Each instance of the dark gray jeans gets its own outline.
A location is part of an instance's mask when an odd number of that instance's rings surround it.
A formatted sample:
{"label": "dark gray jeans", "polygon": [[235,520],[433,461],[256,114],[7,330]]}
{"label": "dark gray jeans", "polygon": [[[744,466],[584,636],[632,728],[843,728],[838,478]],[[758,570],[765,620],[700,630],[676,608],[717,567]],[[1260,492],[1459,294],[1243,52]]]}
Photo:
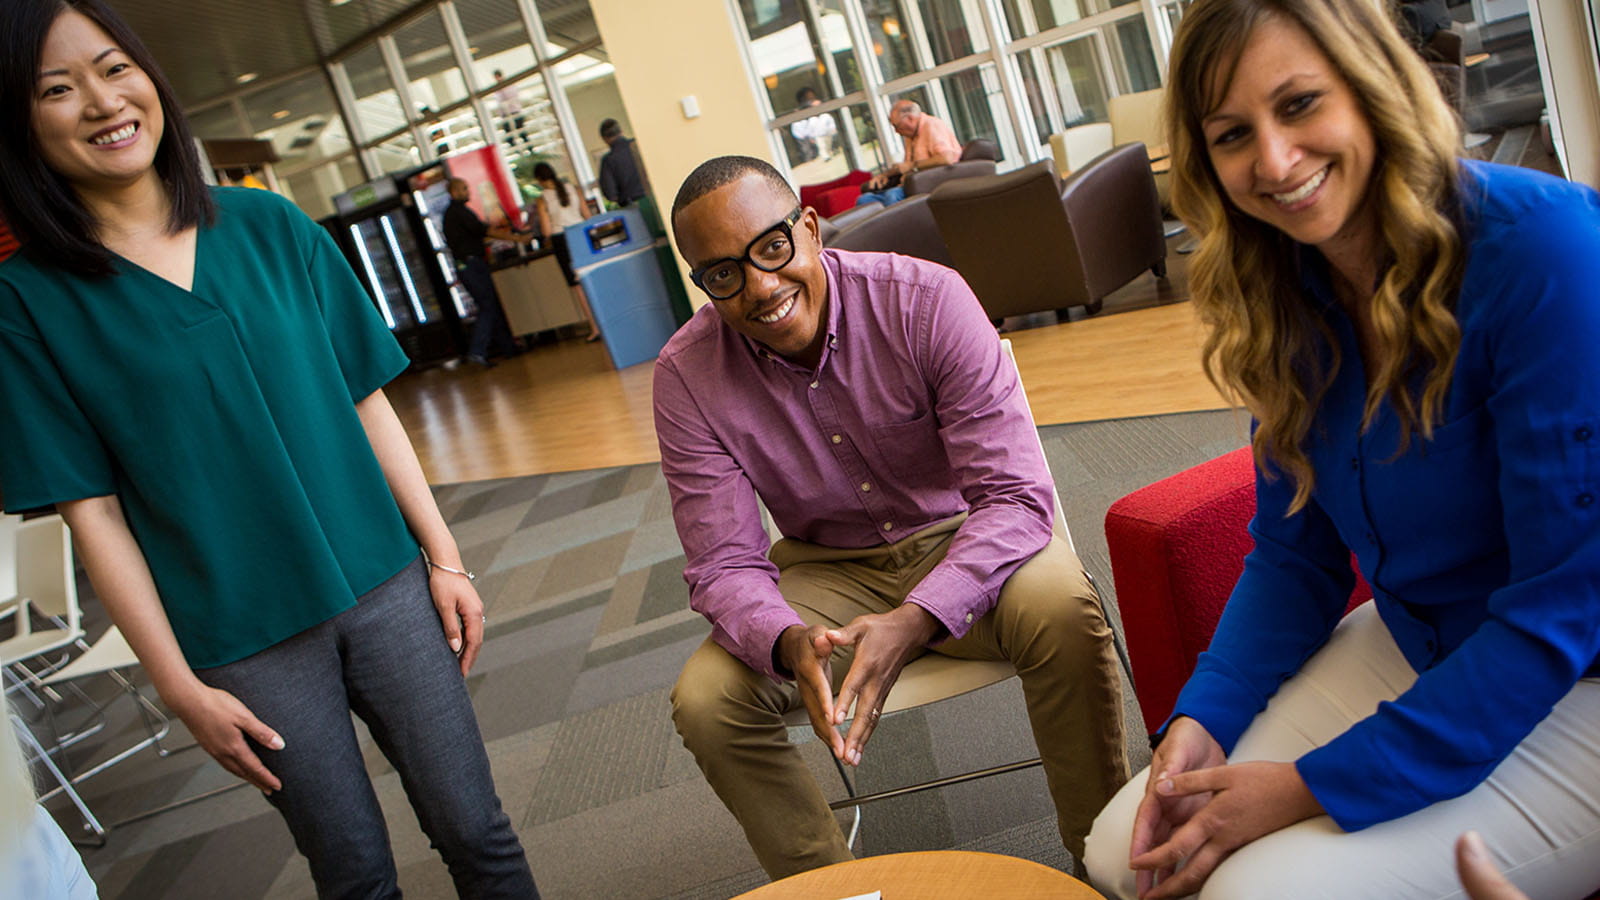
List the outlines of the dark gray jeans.
{"label": "dark gray jeans", "polygon": [[195,673],[207,684],[233,694],[285,739],[285,750],[275,752],[251,741],[251,746],[284,786],[268,798],[284,817],[300,852],[308,859],[320,899],[400,897],[386,824],[358,747],[351,712],[363,719],[385,757],[394,765],[423,829],[446,863],[461,898],[538,898],[526,857],[495,792],[488,759],[458,662],[446,644],[421,559],[358,599],[358,606],[247,659]]}

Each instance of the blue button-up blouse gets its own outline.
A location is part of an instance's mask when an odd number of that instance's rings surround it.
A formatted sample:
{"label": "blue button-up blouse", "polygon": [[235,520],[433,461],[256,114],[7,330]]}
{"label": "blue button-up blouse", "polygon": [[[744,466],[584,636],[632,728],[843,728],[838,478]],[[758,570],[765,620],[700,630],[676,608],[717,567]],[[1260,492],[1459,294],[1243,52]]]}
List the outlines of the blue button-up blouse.
{"label": "blue button-up blouse", "polygon": [[1361,423],[1366,381],[1353,327],[1337,305],[1321,255],[1302,247],[1304,300],[1322,311],[1337,337],[1342,362],[1305,447],[1317,473],[1313,498],[1301,513],[1285,516],[1294,489],[1288,478],[1257,479],[1257,513],[1249,528],[1256,542],[1208,650],[1178,699],[1174,714],[1196,718],[1228,751],[1282,682],[1327,640],[1354,585],[1348,559],[1353,550],[1385,624],[1419,677],[1411,688],[1296,764],[1321,805],[1343,829],[1353,830],[1401,816],[1474,788],[1528,735],[1580,678],[1600,673],[1600,367],[1600,197],[1592,190],[1528,170],[1463,162],[1468,257],[1456,311],[1463,335],[1442,426],[1398,455],[1398,422],[1387,402],[1364,432]]}

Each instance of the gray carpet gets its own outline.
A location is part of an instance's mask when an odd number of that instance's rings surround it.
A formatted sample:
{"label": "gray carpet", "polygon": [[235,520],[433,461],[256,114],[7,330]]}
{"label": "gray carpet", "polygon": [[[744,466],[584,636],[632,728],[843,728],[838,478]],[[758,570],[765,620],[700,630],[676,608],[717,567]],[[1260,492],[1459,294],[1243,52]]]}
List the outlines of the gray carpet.
{"label": "gray carpet", "polygon": [[[444,486],[435,490],[489,606],[489,640],[469,683],[504,804],[527,849],[542,892],[551,898],[725,898],[766,882],[735,823],[719,804],[672,730],[666,695],[683,661],[709,630],[688,607],[680,553],[659,468],[653,465]],[[279,818],[256,792],[246,789],[112,830],[107,847],[83,852],[105,898],[304,898],[314,896],[307,872]],[[1105,593],[1121,632],[1102,529],[1109,504],[1130,490],[1245,444],[1246,421],[1236,413],[1216,411],[1040,429],[1078,550]],[[925,849],[962,848],[1010,854],[1069,870],[1072,862],[1061,848],[1042,774],[1034,769],[868,806],[859,853],[872,854]],[[858,779],[869,790],[1035,756],[1017,681],[886,719]],[[163,759],[146,752],[85,784],[88,804],[107,821],[232,780],[196,749]],[[454,897],[446,871],[422,836],[392,769],[373,751],[369,765],[389,822],[403,890],[412,898]],[[823,746],[809,739],[802,752],[830,795],[843,794]],[[1127,691],[1130,752],[1137,766],[1149,759],[1131,690]],[[105,746],[132,739],[138,724],[124,712],[102,735]],[[70,806],[57,799],[48,805],[71,834],[79,827]]]}

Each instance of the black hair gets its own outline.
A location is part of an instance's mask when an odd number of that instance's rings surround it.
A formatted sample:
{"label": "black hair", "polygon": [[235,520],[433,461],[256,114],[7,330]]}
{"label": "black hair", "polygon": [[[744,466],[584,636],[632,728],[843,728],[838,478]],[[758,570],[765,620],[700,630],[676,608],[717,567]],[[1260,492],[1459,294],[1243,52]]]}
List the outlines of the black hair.
{"label": "black hair", "polygon": [[818,97],[816,90],[812,87],[808,85],[802,87],[797,91],[795,96],[797,104],[806,104],[806,97],[809,95],[814,98]]}
{"label": "black hair", "polygon": [[569,200],[566,183],[560,179],[552,166],[545,162],[540,162],[533,168],[533,175],[536,181],[550,181],[554,183],[560,206],[564,208],[569,206]]}
{"label": "black hair", "polygon": [[603,141],[609,142],[623,133],[620,124],[613,118],[607,118],[600,123],[599,130],[599,134]]}
{"label": "black hair", "polygon": [[32,115],[43,45],[58,17],[69,11],[80,13],[98,25],[153,83],[166,124],[152,164],[168,191],[171,207],[167,229],[173,234],[214,218],[214,202],[202,175],[200,157],[177,96],[143,43],[121,17],[100,0],[5,0],[0,16],[0,120],[9,124],[0,131],[0,210],[29,251],[50,264],[84,276],[114,275],[113,254],[96,237],[96,222],[68,181],[45,164],[38,150]]}
{"label": "black hair", "polygon": [[681,211],[695,201],[715,190],[732,183],[750,174],[760,175],[777,189],[799,203],[798,197],[791,186],[773,166],[761,159],[745,156],[722,156],[705,161],[692,171],[679,188],[672,207],[670,219],[674,220]]}

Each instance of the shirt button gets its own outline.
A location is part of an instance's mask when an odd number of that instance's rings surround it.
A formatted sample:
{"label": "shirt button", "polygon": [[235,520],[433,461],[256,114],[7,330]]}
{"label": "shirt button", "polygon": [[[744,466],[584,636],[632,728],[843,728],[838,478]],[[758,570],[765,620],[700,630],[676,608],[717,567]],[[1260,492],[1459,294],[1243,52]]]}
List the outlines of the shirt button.
{"label": "shirt button", "polygon": [[863,492],[870,492],[871,488],[871,484],[868,482],[862,482],[860,485],[860,490]]}
{"label": "shirt button", "polygon": [[842,436],[838,434],[831,435],[831,442],[834,444],[840,444],[842,441]]}
{"label": "shirt button", "polygon": [[972,622],[974,617],[972,613],[967,613],[964,620],[968,623]]}
{"label": "shirt button", "polygon": [[1425,648],[1429,653],[1433,653],[1436,649],[1436,643],[1432,640],[1427,640],[1425,643]]}
{"label": "shirt button", "polygon": [[1585,442],[1589,440],[1593,434],[1592,430],[1586,426],[1580,426],[1574,431],[1573,435],[1576,440],[1580,442]]}
{"label": "shirt button", "polygon": [[1365,538],[1368,543],[1376,543],[1375,535],[1369,531],[1365,533]]}
{"label": "shirt button", "polygon": [[1586,492],[1579,494],[1576,498],[1577,504],[1581,507],[1589,507],[1594,501],[1593,494]]}
{"label": "shirt button", "polygon": [[881,525],[882,530],[887,532],[893,530],[894,524],[892,521],[886,521]]}
{"label": "shirt button", "polygon": [[1358,458],[1351,458],[1349,462],[1350,462],[1350,467],[1352,471],[1357,471],[1360,467],[1360,463]]}
{"label": "shirt button", "polygon": [[812,381],[809,386],[810,388],[815,389],[819,386],[819,381]]}

